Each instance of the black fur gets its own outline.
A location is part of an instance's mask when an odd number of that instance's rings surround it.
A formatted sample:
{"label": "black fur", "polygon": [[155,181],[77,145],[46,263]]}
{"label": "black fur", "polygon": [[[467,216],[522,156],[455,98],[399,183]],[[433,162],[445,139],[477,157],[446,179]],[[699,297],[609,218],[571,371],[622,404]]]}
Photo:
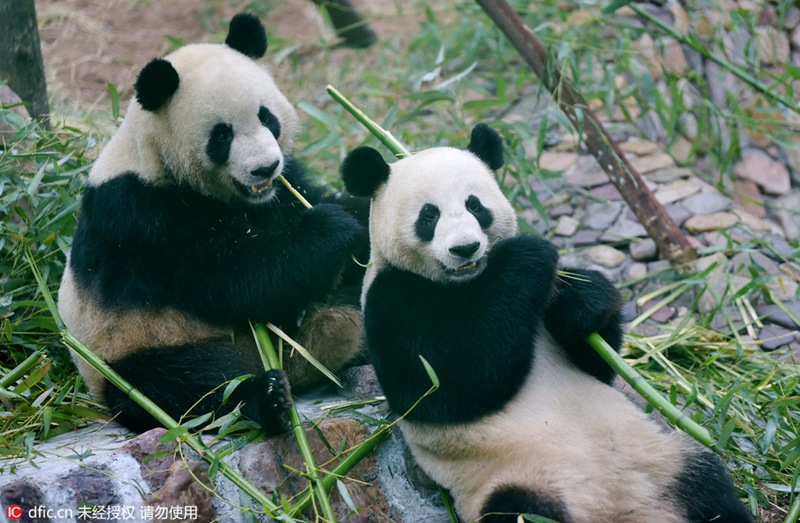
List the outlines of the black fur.
{"label": "black fur", "polygon": [[687,522],[692,523],[752,523],[752,517],[743,504],[738,500],[731,481],[722,461],[715,455],[708,451],[698,448],[692,455],[688,456],[688,461],[684,470],[680,477],[676,479],[674,487],[678,501],[687,510]]}
{"label": "black fur", "polygon": [[263,126],[267,127],[273,135],[276,140],[280,137],[281,133],[281,129],[280,122],[268,108],[261,106],[259,109],[258,115],[259,119]]}
{"label": "black fur", "polygon": [[388,180],[390,168],[378,151],[370,147],[363,146],[351,151],[342,163],[341,172],[345,186],[350,194],[361,197],[369,197],[373,195],[377,188]]}
{"label": "black fur", "polygon": [[234,16],[231,20],[229,28],[229,32],[225,40],[225,44],[251,58],[256,59],[264,56],[268,47],[267,35],[264,27],[259,18],[254,15],[246,13],[241,13]]}
{"label": "black fur", "polygon": [[322,203],[322,194],[302,178],[289,160],[283,174],[316,206],[308,211],[280,185],[277,198],[263,205],[231,204],[200,194],[186,186],[158,187],[146,184],[133,173],[118,176],[96,187],[87,188],[72,250],[71,266],[79,283],[97,297],[104,307],[127,308],[145,307],[151,310],[171,305],[213,324],[246,326],[248,320],[292,324],[307,304],[325,296],[355,249],[367,240],[363,227],[339,205]]}
{"label": "black fur", "polygon": [[223,165],[228,161],[230,150],[234,135],[233,129],[231,125],[223,123],[217,123],[210,133],[206,147],[206,153],[213,162],[219,165]]}
{"label": "black fur", "polygon": [[621,347],[623,339],[620,308],[621,300],[619,293],[607,278],[597,271],[571,268],[564,268],[566,272],[573,273],[576,277],[564,276],[557,279],[551,302],[545,314],[545,324],[554,338],[568,353],[572,362],[580,369],[604,382],[609,384],[613,381],[615,374],[613,370],[585,340],[586,336],[595,331],[618,352]]}
{"label": "black fur", "polygon": [[440,210],[434,204],[424,204],[420,210],[415,225],[415,234],[422,242],[429,242],[433,239],[436,227],[440,217]]}
{"label": "black fur", "polygon": [[570,521],[567,510],[561,502],[553,498],[533,492],[527,489],[513,486],[504,486],[494,490],[481,511],[485,516],[480,519],[480,523],[516,523],[520,514],[541,516],[562,523],[566,523]]}
{"label": "black fur", "polygon": [[[217,416],[225,415],[241,402],[241,414],[258,423],[270,434],[285,432],[289,427],[287,408],[292,404],[288,382],[283,371],[259,371],[263,366],[254,345],[246,342],[253,336],[243,332],[237,344],[226,338],[199,343],[147,349],[111,364],[114,369],[140,391],[157,402],[162,409],[176,420],[191,418],[209,412],[215,412]],[[109,408],[117,414],[116,420],[132,430],[142,432],[162,425],[143,409],[129,399],[127,395],[115,387],[107,386],[106,397]],[[255,375],[240,383],[225,405],[221,404],[227,381],[248,374]]]}
{"label": "black fur", "polygon": [[482,229],[488,229],[492,224],[494,220],[491,210],[485,207],[477,196],[470,195],[465,203],[467,210],[475,217]]}
{"label": "black fur", "polygon": [[409,415],[410,420],[438,423],[450,423],[471,421],[498,410],[513,398],[530,372],[535,340],[553,282],[558,254],[551,243],[534,237],[520,236],[498,242],[492,250],[484,273],[469,282],[449,285],[438,284],[411,273],[392,268],[378,274],[368,292],[365,314],[365,323],[368,345],[379,381],[393,411],[400,414],[406,412],[432,385],[419,357],[423,356],[436,372],[441,384],[440,389],[422,401]]}
{"label": "black fur", "polygon": [[473,153],[491,169],[496,170],[500,168],[504,165],[504,159],[503,144],[501,136],[493,129],[489,126],[483,123],[479,123],[473,129],[467,150]]}
{"label": "black fur", "polygon": [[179,75],[170,62],[161,58],[153,60],[146,65],[140,72],[135,83],[135,95],[137,100],[143,109],[153,112],[157,110],[177,91],[180,81]]}

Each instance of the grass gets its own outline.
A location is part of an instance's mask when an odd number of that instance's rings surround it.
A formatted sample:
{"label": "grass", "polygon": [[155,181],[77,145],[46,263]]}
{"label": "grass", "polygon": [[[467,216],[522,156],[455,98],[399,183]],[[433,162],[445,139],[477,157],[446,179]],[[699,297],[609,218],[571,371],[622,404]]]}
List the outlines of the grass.
{"label": "grass", "polygon": [[[268,56],[280,84],[299,106],[304,126],[296,154],[329,184],[339,187],[338,166],[348,150],[365,143],[386,150],[324,91],[330,82],[411,150],[442,144],[466,145],[470,127],[481,120],[499,128],[507,141],[507,165],[501,176],[511,200],[546,217],[547,198],[561,191],[556,174],[537,169],[538,155],[569,130],[566,122],[505,39],[471,1],[449,1],[432,6],[417,2],[390,5],[371,20],[381,28],[379,44],[364,52],[334,48],[329,41],[299,45],[290,40],[272,39]],[[623,283],[623,291],[637,297],[663,288],[651,298],[689,311],[673,325],[641,327],[629,333],[623,356],[654,386],[693,420],[706,428],[725,451],[725,460],[749,504],[766,521],[791,521],[790,507],[798,507],[800,461],[800,386],[796,364],[786,353],[764,353],[749,339],[748,330],[756,327],[749,305],[769,302],[768,275],[755,267],[742,289],[730,289],[706,309],[700,303],[715,290],[698,274],[677,274],[670,269],[648,275],[643,281]],[[75,371],[26,259],[34,259],[50,289],[57,289],[75,221],[82,183],[104,139],[92,123],[81,129],[55,124],[51,133],[25,123],[4,107],[0,115],[14,130],[1,134],[0,182],[0,456],[10,458],[0,464],[0,473],[11,472],[19,460],[36,460],[36,443],[70,431],[90,420],[104,419],[105,413],[86,392]],[[796,149],[798,145],[787,110],[744,88],[751,97],[730,96],[720,103],[706,77],[693,69],[678,73],[653,67],[639,45],[645,32],[662,45],[672,37],[643,27],[639,18],[623,10],[613,15],[603,13],[596,3],[547,0],[531,8],[527,2],[514,2],[530,27],[551,48],[554,62],[607,116],[617,115],[645,138],[658,139],[668,150],[684,138],[693,144],[686,162],[702,158],[707,166],[705,179],[723,190],[730,185],[732,167],[741,153],[740,130],[752,139]],[[791,98],[797,70],[748,59],[747,70],[770,89]],[[716,249],[730,256],[739,252],[776,250],[767,240],[730,233],[726,246]],[[721,43],[722,28],[691,27],[702,46],[732,62]],[[758,14],[741,10],[727,16],[725,28],[753,34]],[[800,262],[800,247],[795,240],[777,252],[786,261]],[[773,4],[777,17],[785,17],[792,3],[786,0]],[[530,181],[537,177],[547,191],[533,192]],[[578,191],[568,194],[572,201],[581,202]]]}

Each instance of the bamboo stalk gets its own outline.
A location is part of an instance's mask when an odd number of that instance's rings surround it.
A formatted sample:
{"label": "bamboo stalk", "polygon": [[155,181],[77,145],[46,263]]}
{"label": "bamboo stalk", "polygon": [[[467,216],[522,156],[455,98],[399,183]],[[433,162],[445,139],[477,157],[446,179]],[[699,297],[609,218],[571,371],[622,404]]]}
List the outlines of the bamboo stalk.
{"label": "bamboo stalk", "polygon": [[682,413],[657,391],[639,374],[597,333],[591,333],[586,340],[610,366],[629,384],[672,423],[718,454],[722,454],[722,451],[708,430],[698,424]]}
{"label": "bamboo stalk", "polygon": [[[293,404],[289,409],[289,416],[293,433],[297,441],[300,452],[306,466],[308,478],[311,484],[313,494],[320,506],[323,516],[327,523],[336,523],[336,517],[324,486],[320,478],[318,469],[302,423],[296,408]],[[263,324],[255,324],[253,330],[267,369],[280,369],[280,363],[266,328]],[[298,513],[294,509],[291,513]]]}
{"label": "bamboo stalk", "polygon": [[399,158],[410,154],[407,148],[405,148],[401,142],[388,131],[384,129],[376,123],[354,105],[332,85],[327,85],[326,90],[331,97],[332,97],[349,112],[394,154]]}
{"label": "bamboo stalk", "polygon": [[[59,330],[63,342],[112,384],[121,390],[132,400],[144,409],[168,430],[176,429],[181,425],[151,400],[128,382],[105,362],[73,335],[65,326],[42,276],[33,258],[28,253],[28,261],[41,292]],[[286,521],[286,516],[281,507],[277,506],[256,487],[240,474],[221,460],[217,453],[210,449],[197,437],[187,433],[180,437],[184,442],[210,464],[217,464],[220,472],[240,489],[261,505],[263,510],[274,520],[279,517]]]}

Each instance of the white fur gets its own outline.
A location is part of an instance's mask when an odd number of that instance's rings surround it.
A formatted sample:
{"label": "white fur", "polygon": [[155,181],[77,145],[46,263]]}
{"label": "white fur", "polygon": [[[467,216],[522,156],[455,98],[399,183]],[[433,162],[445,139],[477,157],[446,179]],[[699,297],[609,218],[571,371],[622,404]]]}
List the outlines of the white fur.
{"label": "white fur", "polygon": [[[465,263],[463,259],[456,258],[449,251],[450,247],[478,241],[481,246],[472,259],[485,261],[486,253],[496,241],[516,234],[517,226],[515,212],[497,185],[494,173],[471,152],[448,147],[440,147],[426,150],[390,164],[391,172],[389,178],[373,195],[370,218],[371,258],[362,293],[362,306],[369,286],[377,273],[385,267],[388,259],[396,267],[421,275],[433,281],[445,283],[454,278],[446,269],[453,269]],[[432,242],[422,243],[415,232],[415,225],[419,211],[427,203],[436,205],[441,213]],[[482,230],[475,217],[466,210],[465,203],[470,195],[478,196],[485,207],[491,210],[494,220],[490,228]]]}
{"label": "white fur", "polygon": [[620,392],[583,373],[563,358],[563,352],[546,331],[539,338],[532,372],[517,397],[502,410],[475,422],[456,425],[428,425],[403,421],[401,428],[417,462],[436,481],[450,490],[456,501],[457,511],[464,521],[473,521],[481,515],[480,509],[496,487],[511,485],[529,487],[539,494],[566,501],[573,523],[640,523],[645,522],[680,523],[686,520],[666,494],[685,465],[687,444],[682,435],[662,430]]}
{"label": "white fur", "polygon": [[[97,186],[126,172],[134,172],[149,183],[163,185],[182,181],[204,194],[227,200],[240,196],[232,182],[234,178],[246,186],[263,182],[250,176],[251,171],[280,159],[279,173],[283,167],[284,151],[290,150],[299,122],[294,108],[279,89],[265,66],[222,44],[192,44],[184,47],[165,57],[177,71],[180,79],[178,89],[165,105],[153,113],[142,109],[136,100],[132,101],[122,125],[101,153],[90,172],[88,184]],[[75,336],[107,361],[114,362],[147,347],[183,344],[198,340],[232,335],[231,329],[210,325],[195,317],[171,308],[158,310],[142,309],[111,310],[100,305],[91,294],[80,289],[67,262],[59,293],[59,311],[66,325]],[[212,129],[218,123],[232,123],[235,135],[226,165],[216,165],[206,155],[206,146]],[[91,391],[101,398],[104,385],[102,377],[76,356],[76,362]],[[280,122],[281,132],[278,141],[258,119],[258,109],[262,105],[268,108]],[[271,190],[261,198],[269,199]]]}
{"label": "white fur", "polygon": [[[283,167],[283,151],[290,151],[298,123],[297,113],[277,86],[266,67],[223,44],[194,44],[183,47],[164,58],[177,70],[180,80],[178,89],[165,106],[153,112],[143,110],[135,99],[131,102],[124,122],[99,157],[90,173],[89,184],[98,185],[126,171],[133,171],[149,182],[156,184],[173,183],[171,177],[188,183],[204,194],[229,199],[239,196],[231,180],[235,179],[247,187],[264,181],[251,176],[251,171],[280,160],[279,173]],[[212,163],[205,151],[211,130],[218,123],[234,123],[234,137],[228,162],[222,166]],[[280,122],[281,132],[278,140],[259,122],[258,109],[262,105],[268,108]],[[265,200],[274,192],[267,192]]]}

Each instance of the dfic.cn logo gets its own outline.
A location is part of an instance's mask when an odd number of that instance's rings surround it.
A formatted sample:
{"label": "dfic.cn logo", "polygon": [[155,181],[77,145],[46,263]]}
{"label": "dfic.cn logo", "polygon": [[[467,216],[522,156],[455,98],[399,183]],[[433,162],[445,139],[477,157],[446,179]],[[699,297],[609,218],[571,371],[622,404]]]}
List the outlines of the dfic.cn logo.
{"label": "dfic.cn logo", "polygon": [[5,511],[7,518],[12,521],[16,521],[20,519],[23,511],[21,506],[16,504],[12,504],[7,507]]}

